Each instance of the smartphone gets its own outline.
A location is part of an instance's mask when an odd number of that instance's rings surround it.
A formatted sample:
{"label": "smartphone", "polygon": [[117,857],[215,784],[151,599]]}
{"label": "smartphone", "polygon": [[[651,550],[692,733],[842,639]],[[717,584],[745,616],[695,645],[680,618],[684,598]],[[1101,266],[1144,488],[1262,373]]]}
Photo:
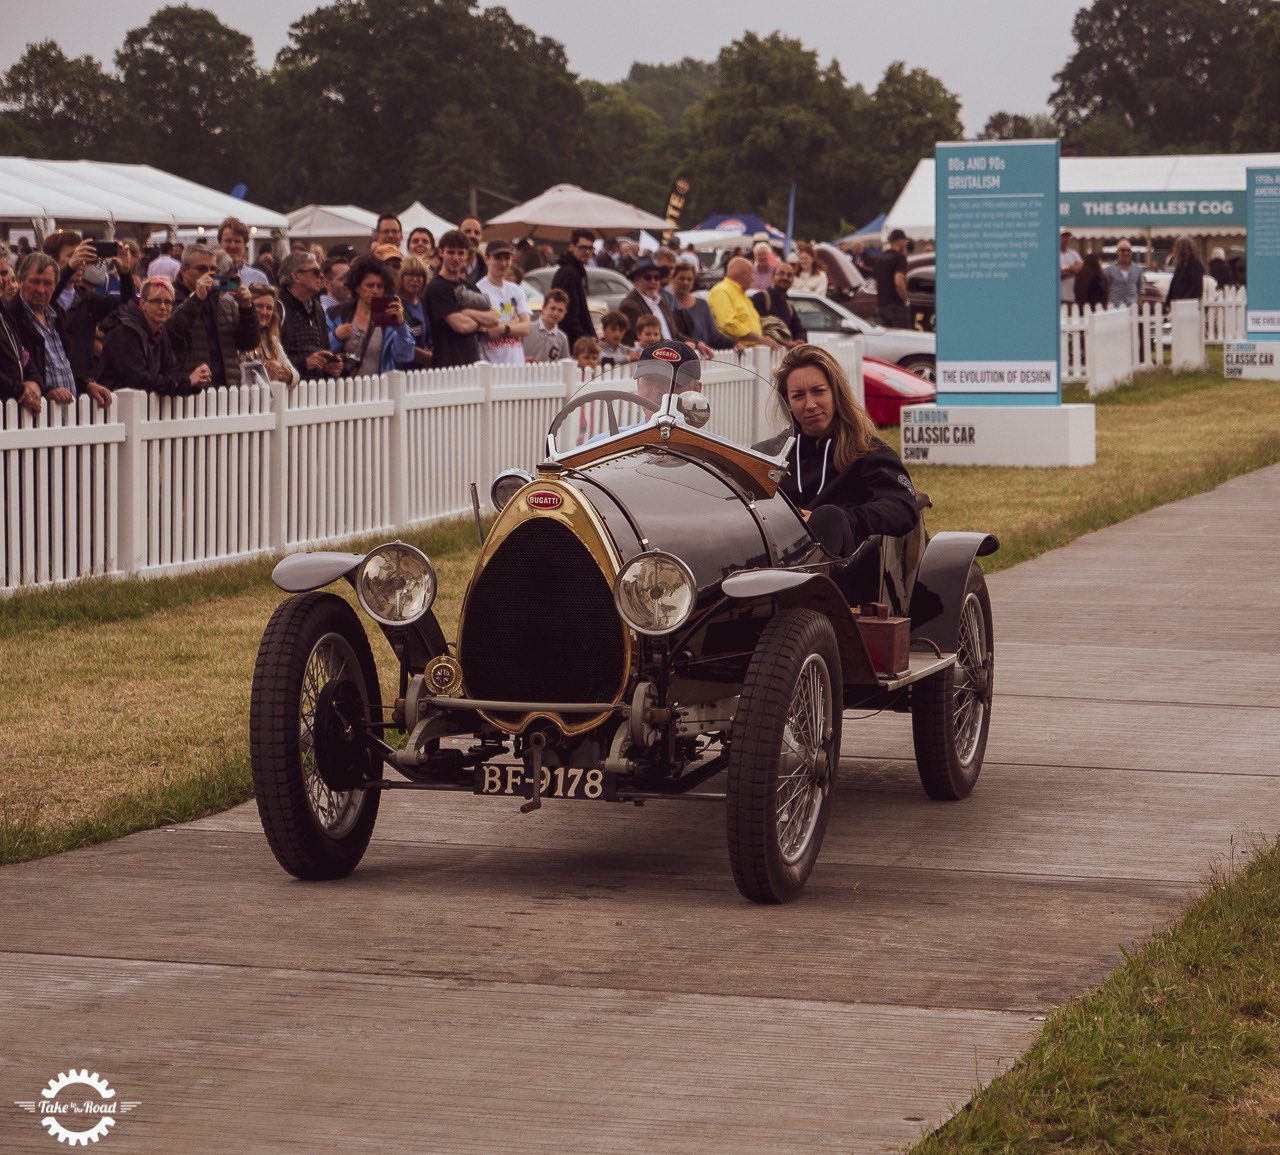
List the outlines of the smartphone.
{"label": "smartphone", "polygon": [[241,282],[239,277],[228,275],[218,275],[213,278],[213,287],[216,291],[223,292],[233,292],[239,289]]}
{"label": "smartphone", "polygon": [[396,322],[389,314],[388,309],[395,298],[390,296],[376,296],[371,302],[371,324],[382,327],[394,326]]}
{"label": "smartphone", "polygon": [[118,243],[114,241],[94,240],[93,243],[97,257],[101,260],[110,259],[117,256],[119,247]]}

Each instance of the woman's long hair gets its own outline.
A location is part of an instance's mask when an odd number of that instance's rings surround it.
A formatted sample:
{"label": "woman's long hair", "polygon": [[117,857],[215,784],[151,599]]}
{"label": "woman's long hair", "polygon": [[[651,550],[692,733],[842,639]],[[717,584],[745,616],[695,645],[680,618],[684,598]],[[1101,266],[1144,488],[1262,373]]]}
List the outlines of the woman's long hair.
{"label": "woman's long hair", "polygon": [[846,374],[839,362],[822,347],[811,344],[802,344],[791,349],[785,354],[774,375],[774,385],[785,413],[791,414],[787,396],[787,380],[792,372],[803,367],[815,367],[822,371],[826,377],[834,399],[833,440],[835,466],[842,470],[880,445],[875,424],[857,399]]}
{"label": "woman's long hair", "polygon": [[280,336],[281,312],[278,297],[275,288],[269,284],[255,283],[249,286],[251,297],[255,299],[264,298],[270,298],[273,303],[273,311],[270,325],[267,330],[260,332],[260,348],[269,351],[281,348]]}

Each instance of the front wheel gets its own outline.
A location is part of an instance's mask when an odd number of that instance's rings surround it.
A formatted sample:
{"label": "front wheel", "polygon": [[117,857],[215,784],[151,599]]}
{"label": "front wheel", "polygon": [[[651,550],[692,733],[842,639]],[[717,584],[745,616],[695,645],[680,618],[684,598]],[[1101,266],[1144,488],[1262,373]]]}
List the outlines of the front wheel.
{"label": "front wheel", "polygon": [[250,716],[250,747],[255,796],[264,832],[275,857],[286,871],[302,879],[332,879],[347,876],[359,863],[371,838],[381,792],[357,787],[364,774],[376,772],[378,764],[363,743],[361,722],[381,720],[381,700],[374,659],[359,618],[345,600],[328,592],[295,594],[276,608],[260,644],[254,676]]}
{"label": "front wheel", "polygon": [[926,793],[935,800],[959,800],[971,794],[982,766],[990,723],[994,674],[992,610],[984,575],[978,566],[971,565],[960,615],[956,664],[912,686],[911,691],[912,728],[918,773]]}
{"label": "front wheel", "polygon": [[784,903],[799,894],[814,867],[828,822],[841,741],[842,681],[838,645],[831,623],[822,613],[794,608],[775,615],[765,627],[748,668],[733,725],[727,775],[727,824],[730,859],[736,884],[744,897],[762,903]]}

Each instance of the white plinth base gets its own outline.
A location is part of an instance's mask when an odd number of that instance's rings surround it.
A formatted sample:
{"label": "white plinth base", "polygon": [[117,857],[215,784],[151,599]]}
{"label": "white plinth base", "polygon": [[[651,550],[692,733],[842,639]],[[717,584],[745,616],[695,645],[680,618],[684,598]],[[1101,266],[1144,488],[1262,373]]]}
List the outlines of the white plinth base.
{"label": "white plinth base", "polygon": [[1086,404],[1071,404],[1056,406],[977,406],[921,405],[902,409],[902,457],[905,464],[1032,466],[1086,466],[1096,463],[1095,406]]}

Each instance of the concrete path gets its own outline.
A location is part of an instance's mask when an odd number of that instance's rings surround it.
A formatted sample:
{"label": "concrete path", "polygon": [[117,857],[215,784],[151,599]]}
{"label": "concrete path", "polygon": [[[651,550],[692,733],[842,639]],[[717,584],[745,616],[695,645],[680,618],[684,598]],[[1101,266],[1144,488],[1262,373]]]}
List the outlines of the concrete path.
{"label": "concrete path", "polygon": [[1280,629],[1274,572],[1280,549],[1280,467],[1101,532],[991,579],[997,638],[997,700],[986,768],[974,797],[955,806],[928,803],[917,784],[907,718],[847,719],[838,808],[807,893],[790,907],[760,908],[739,900],[729,873],[720,807],[654,803],[643,809],[553,803],[525,818],[511,805],[452,795],[388,797],[367,859],[350,879],[324,886],[291,881],[270,858],[252,803],[216,818],[0,871],[0,1152],[53,1152],[58,1145],[23,1108],[59,1072],[87,1067],[137,1106],[102,1140],[104,1152],[868,1152],[898,1150],[949,1114],[1034,1040],[1046,1012],[1108,975],[1128,947],[1174,919],[1215,861],[1280,828]]}

